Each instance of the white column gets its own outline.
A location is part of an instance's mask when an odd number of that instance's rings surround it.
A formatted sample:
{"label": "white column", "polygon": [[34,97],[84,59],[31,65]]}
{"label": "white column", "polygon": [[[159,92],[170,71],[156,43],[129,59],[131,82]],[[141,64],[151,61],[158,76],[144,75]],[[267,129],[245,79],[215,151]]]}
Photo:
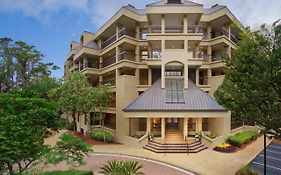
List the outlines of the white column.
{"label": "white column", "polygon": [[196,85],[199,86],[199,67],[197,67],[196,70]]}
{"label": "white column", "polygon": [[151,86],[152,84],[152,72],[151,68],[148,68],[148,85]]}
{"label": "white column", "polygon": [[140,47],[141,46],[137,45],[135,51],[135,58],[136,56],[135,60],[138,62],[140,62]]}
{"label": "white column", "polygon": [[101,57],[99,57],[99,68],[102,69],[103,62],[103,58]]}
{"label": "white column", "polygon": [[187,89],[188,89],[188,64],[185,64],[184,67],[184,88]]}
{"label": "white column", "polygon": [[102,85],[103,79],[102,75],[100,75],[99,78],[99,85]]}
{"label": "white column", "polygon": [[150,133],[151,131],[151,118],[147,118],[147,122],[146,120],[147,124],[146,122],[147,126],[147,133]]}
{"label": "white column", "polygon": [[187,34],[188,32],[188,17],[186,14],[184,17],[184,21],[183,22],[184,25],[183,28],[184,26],[183,33]]}
{"label": "white column", "polygon": [[208,40],[211,40],[211,35],[212,29],[210,24],[208,22],[207,28]]}
{"label": "white column", "polygon": [[231,57],[231,48],[232,47],[228,46],[228,55],[230,59]]}
{"label": "white column", "polygon": [[161,118],[161,138],[164,139],[165,139],[165,127],[166,121],[165,123],[165,118]]}
{"label": "white column", "polygon": [[119,57],[120,51],[119,45],[117,45],[116,48],[116,53],[115,62],[118,62],[119,61]]}
{"label": "white column", "polygon": [[87,66],[87,58],[85,56],[83,59],[83,68],[85,69]]}
{"label": "white column", "polygon": [[212,60],[212,50],[211,46],[208,46],[207,49],[207,53],[209,58],[209,62],[213,61]]}
{"label": "white column", "polygon": [[120,38],[119,37],[119,33],[120,27],[118,23],[116,26],[116,39]]}
{"label": "white column", "polygon": [[196,121],[196,132],[198,132],[202,131],[202,118],[197,118]]}
{"label": "white column", "polygon": [[161,33],[164,34],[165,32],[165,15],[162,15],[161,18]]}
{"label": "white column", "polygon": [[164,89],[165,87],[165,65],[161,65],[161,88]]}
{"label": "white column", "polygon": [[183,136],[186,137],[188,136],[188,118],[184,118],[183,125]]}
{"label": "white column", "polygon": [[140,75],[140,69],[137,68],[135,71],[135,76],[137,80],[137,85],[139,85]]}
{"label": "white column", "polygon": [[140,40],[140,24],[138,22],[136,25],[136,39],[139,40]]}

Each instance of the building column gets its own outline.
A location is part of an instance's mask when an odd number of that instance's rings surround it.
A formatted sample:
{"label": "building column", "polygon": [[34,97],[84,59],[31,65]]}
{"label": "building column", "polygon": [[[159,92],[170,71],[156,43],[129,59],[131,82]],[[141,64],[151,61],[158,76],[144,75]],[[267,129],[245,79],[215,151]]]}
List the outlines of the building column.
{"label": "building column", "polygon": [[140,40],[140,24],[138,22],[136,25],[136,39],[139,40]]}
{"label": "building column", "polygon": [[211,40],[211,35],[212,29],[210,24],[208,22],[207,28],[208,40]]}
{"label": "building column", "polygon": [[196,85],[199,86],[199,67],[197,67],[196,70]]}
{"label": "building column", "polygon": [[184,27],[183,25],[184,29],[183,27],[183,33],[186,34],[188,33],[188,17],[186,14],[184,17],[184,22],[183,20]]}
{"label": "building column", "polygon": [[231,58],[231,48],[232,47],[228,46],[227,51],[229,58]]}
{"label": "building column", "polygon": [[185,137],[188,137],[188,118],[184,118],[183,125],[183,134],[185,140]]}
{"label": "building column", "polygon": [[231,39],[231,24],[229,24],[228,27],[228,37],[230,41]]}
{"label": "building column", "polygon": [[165,118],[161,118],[161,138],[164,139],[165,139],[165,125],[166,123]]}
{"label": "building column", "polygon": [[209,62],[212,62],[212,50],[211,46],[208,46],[207,49],[207,53],[209,58]]}
{"label": "building column", "polygon": [[184,67],[184,88],[187,89],[188,89],[188,64],[185,64]]}
{"label": "building column", "polygon": [[135,49],[135,60],[138,62],[140,62],[140,47],[138,44]]}
{"label": "building column", "polygon": [[102,85],[103,79],[102,75],[100,75],[99,78],[99,85]]}
{"label": "building column", "polygon": [[116,26],[116,41],[119,37],[119,34],[120,26],[118,23]]}
{"label": "building column", "polygon": [[162,15],[161,18],[161,33],[164,34],[165,32],[165,15]]}
{"label": "building column", "polygon": [[202,130],[202,118],[197,118],[196,121],[196,132],[201,132]]}
{"label": "building column", "polygon": [[102,69],[103,65],[103,58],[101,57],[99,57],[99,68]]}
{"label": "building column", "polygon": [[161,88],[164,89],[165,87],[165,65],[161,65]]}
{"label": "building column", "polygon": [[118,44],[116,47],[116,53],[115,62],[117,63],[119,60],[120,48]]}
{"label": "building column", "polygon": [[87,58],[85,56],[83,59],[83,67],[84,69],[88,67],[87,60]]}
{"label": "building column", "polygon": [[147,126],[147,133],[150,133],[151,131],[151,118],[147,118],[146,122]]}
{"label": "building column", "polygon": [[152,72],[151,68],[148,68],[148,85],[151,86],[152,84]]}
{"label": "building column", "polygon": [[137,85],[139,85],[140,75],[140,69],[137,68],[135,71],[135,76],[137,79]]}

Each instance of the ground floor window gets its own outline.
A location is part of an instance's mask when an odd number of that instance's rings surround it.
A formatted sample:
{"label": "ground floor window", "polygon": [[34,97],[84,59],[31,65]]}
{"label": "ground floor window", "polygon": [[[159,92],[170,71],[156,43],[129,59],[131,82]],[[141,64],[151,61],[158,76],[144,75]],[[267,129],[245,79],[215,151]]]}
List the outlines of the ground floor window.
{"label": "ground floor window", "polygon": [[104,126],[111,129],[116,130],[116,115],[114,114],[106,113],[105,115],[104,122]]}
{"label": "ground floor window", "polygon": [[208,119],[207,118],[203,118],[202,121],[202,130],[204,131],[208,131]]}
{"label": "ground floor window", "polygon": [[188,122],[188,131],[196,131],[196,120],[191,118],[190,118]]}

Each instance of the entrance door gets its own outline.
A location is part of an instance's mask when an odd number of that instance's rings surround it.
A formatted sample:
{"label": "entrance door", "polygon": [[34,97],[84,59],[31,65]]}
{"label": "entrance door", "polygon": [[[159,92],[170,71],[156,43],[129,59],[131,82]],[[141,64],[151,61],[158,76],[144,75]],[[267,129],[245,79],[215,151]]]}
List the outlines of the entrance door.
{"label": "entrance door", "polygon": [[167,118],[166,121],[166,125],[167,129],[178,129],[179,126],[178,125],[179,122],[177,118]]}

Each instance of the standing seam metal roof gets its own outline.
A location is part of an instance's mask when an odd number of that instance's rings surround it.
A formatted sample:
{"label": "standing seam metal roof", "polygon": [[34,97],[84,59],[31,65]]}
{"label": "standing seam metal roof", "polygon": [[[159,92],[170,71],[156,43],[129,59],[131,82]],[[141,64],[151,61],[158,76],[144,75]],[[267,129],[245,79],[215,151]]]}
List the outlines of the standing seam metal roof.
{"label": "standing seam metal roof", "polygon": [[161,88],[161,82],[162,81],[158,80],[146,91],[142,94],[134,101],[126,107],[123,111],[127,112],[134,111],[226,111],[226,109],[217,103],[215,99],[199,88],[191,81],[189,79],[189,88],[184,90],[184,103],[166,103],[166,90]]}

